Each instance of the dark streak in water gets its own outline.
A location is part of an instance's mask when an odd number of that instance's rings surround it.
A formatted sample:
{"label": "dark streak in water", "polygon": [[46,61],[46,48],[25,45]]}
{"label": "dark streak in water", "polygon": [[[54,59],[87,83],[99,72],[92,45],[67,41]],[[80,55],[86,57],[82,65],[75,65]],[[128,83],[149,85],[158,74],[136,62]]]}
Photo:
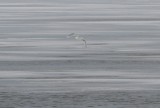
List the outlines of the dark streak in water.
{"label": "dark streak in water", "polygon": [[77,19],[73,19],[69,18],[71,19],[64,18],[66,19],[57,18],[57,19],[53,18],[49,18],[37,19],[39,18],[35,19],[31,18],[33,19],[16,19],[12,18],[14,19],[0,19],[0,21],[8,21],[6,22],[11,21],[19,21],[17,22],[24,21],[28,21],[26,22],[30,21],[37,22],[42,22],[40,21],[44,22],[47,21],[48,23],[48,21],[63,22],[103,22],[118,21],[127,21],[125,22],[131,21],[135,21],[133,22],[140,21],[155,21],[153,22],[158,21],[160,21],[160,18],[94,18],[96,19],[92,18],[84,18],[80,19],[76,18]]}

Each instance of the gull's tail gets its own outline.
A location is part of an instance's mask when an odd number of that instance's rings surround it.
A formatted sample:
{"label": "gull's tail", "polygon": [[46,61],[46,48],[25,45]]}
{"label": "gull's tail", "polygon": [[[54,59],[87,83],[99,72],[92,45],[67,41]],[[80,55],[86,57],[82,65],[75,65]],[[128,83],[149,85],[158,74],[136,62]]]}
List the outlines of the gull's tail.
{"label": "gull's tail", "polygon": [[74,33],[72,33],[67,36],[72,36],[76,34]]}

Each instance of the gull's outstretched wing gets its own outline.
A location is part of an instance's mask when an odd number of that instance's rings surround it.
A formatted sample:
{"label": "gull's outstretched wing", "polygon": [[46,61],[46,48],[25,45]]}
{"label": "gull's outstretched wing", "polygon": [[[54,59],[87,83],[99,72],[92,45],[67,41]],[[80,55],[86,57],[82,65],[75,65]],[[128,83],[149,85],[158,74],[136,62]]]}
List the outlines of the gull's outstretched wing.
{"label": "gull's outstretched wing", "polygon": [[74,36],[75,34],[76,33],[72,33],[68,35],[67,38],[70,38]]}

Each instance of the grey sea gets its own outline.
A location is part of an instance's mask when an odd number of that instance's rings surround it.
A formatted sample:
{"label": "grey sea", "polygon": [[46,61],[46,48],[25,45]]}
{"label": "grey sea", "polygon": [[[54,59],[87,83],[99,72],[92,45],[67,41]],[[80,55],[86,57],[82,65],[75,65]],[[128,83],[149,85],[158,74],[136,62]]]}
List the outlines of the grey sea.
{"label": "grey sea", "polygon": [[[160,0],[100,0],[11,0],[0,0],[0,108],[160,108],[160,24]],[[65,37],[71,33],[75,33],[85,38],[87,44],[87,48],[84,47],[83,41]]]}

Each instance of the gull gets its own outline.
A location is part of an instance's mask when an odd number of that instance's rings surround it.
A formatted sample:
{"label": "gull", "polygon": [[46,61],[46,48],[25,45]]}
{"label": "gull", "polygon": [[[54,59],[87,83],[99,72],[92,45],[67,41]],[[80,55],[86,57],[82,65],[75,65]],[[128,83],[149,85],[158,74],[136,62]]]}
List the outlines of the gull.
{"label": "gull", "polygon": [[75,40],[79,40],[84,42],[84,45],[86,49],[87,47],[87,43],[85,39],[83,39],[85,38],[74,33],[72,33],[68,35],[67,38],[74,38]]}

